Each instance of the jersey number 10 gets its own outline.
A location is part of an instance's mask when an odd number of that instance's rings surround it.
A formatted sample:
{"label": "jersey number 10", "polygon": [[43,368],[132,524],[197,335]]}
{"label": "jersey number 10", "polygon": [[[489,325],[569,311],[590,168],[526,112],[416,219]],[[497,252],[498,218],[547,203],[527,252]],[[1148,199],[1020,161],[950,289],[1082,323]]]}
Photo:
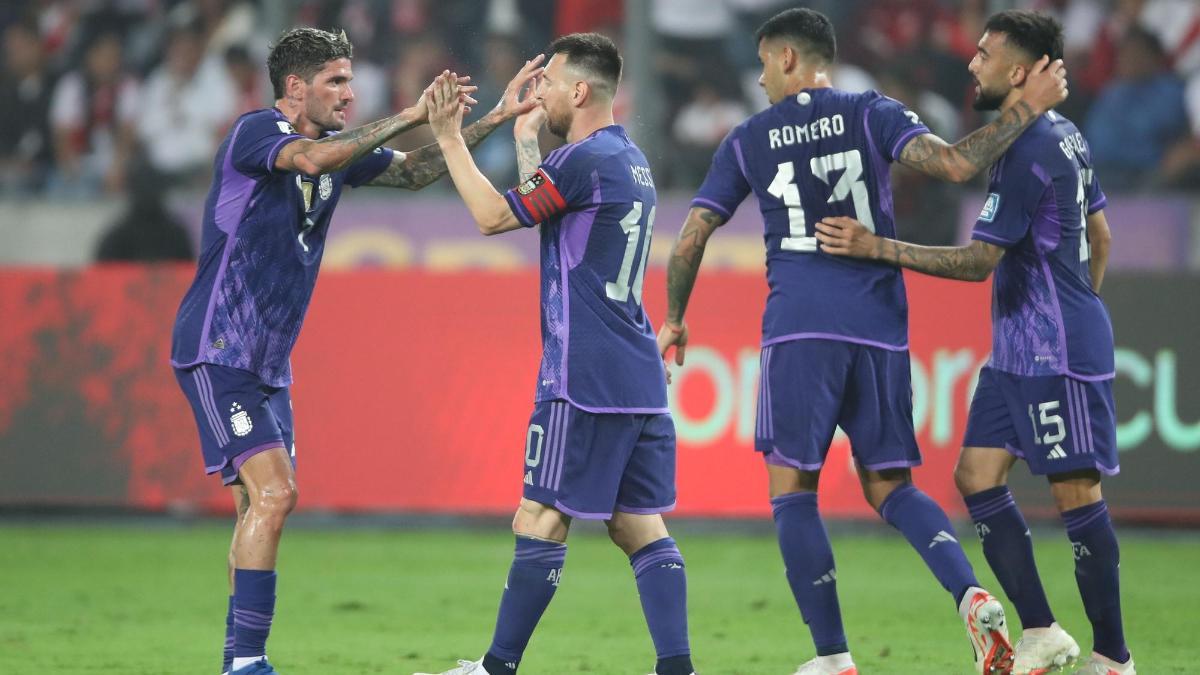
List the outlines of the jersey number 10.
{"label": "jersey number 10", "polygon": [[[810,170],[812,174],[826,184],[830,184],[830,172],[842,170],[842,175],[832,187],[832,193],[827,202],[832,203],[852,198],[857,219],[871,232],[875,230],[867,186],[863,179],[863,168],[860,150],[855,149],[810,159]],[[801,203],[800,192],[796,182],[794,163],[790,161],[778,164],[776,176],[768,187],[769,194],[781,199],[787,209],[789,222],[789,236],[782,239],[780,245],[783,250],[802,252],[814,252],[818,250],[818,241],[815,236],[808,236],[805,212]]]}
{"label": "jersey number 10", "polygon": [[[606,283],[606,295],[617,302],[627,302],[631,292],[630,278],[634,276],[633,265],[638,249],[639,236],[643,228],[641,224],[644,206],[642,202],[635,201],[629,213],[621,219],[620,225],[627,238],[624,254],[616,281]],[[642,242],[640,265],[632,282],[632,290],[635,303],[641,304],[644,276],[647,264],[656,207],[652,205],[646,217],[644,238]]]}

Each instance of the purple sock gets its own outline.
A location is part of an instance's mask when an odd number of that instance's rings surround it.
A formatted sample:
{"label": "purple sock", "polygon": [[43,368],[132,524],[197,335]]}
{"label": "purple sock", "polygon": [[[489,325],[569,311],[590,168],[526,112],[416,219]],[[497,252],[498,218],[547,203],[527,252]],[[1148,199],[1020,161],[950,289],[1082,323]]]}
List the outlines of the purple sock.
{"label": "purple sock", "polygon": [[1123,664],[1129,657],[1123,633],[1119,585],[1119,545],[1104,500],[1086,506],[1061,512],[1073,550],[1076,564],[1075,574],[1087,617],[1093,626],[1094,651]]}
{"label": "purple sock", "polygon": [[787,579],[804,621],[809,627],[818,655],[830,655],[849,651],[841,617],[836,588],[836,573],[833,555],[827,532],[818,512],[816,492],[795,492],[771,499],[780,548],[785,565]]}
{"label": "purple sock", "polygon": [[235,569],[233,618],[234,624],[234,657],[252,657],[265,655],[265,644],[269,634],[274,612],[277,576],[274,570],[261,570]]}
{"label": "purple sock", "polygon": [[884,520],[900,531],[921,556],[940,584],[953,595],[957,607],[969,587],[978,586],[978,582],[957,538],[952,525],[943,510],[931,499],[909,482],[892,491],[880,506],[879,512]]}
{"label": "purple sock", "polygon": [[1036,566],[1030,532],[1007,486],[997,486],[964,498],[980,539],[985,557],[1020,618],[1023,628],[1049,627],[1054,621]]}
{"label": "purple sock", "polygon": [[655,672],[659,675],[689,675],[693,670],[690,660],[687,617],[687,584],[683,558],[673,538],[667,537],[646,545],[631,555],[629,559],[635,578],[644,614],[655,648],[658,661]]}
{"label": "purple sock", "polygon": [[566,544],[517,536],[513,560],[500,604],[493,640],[487,655],[491,659],[484,664],[490,674],[503,675],[515,672],[535,628],[542,615],[549,604],[559,584],[567,550]]}
{"label": "purple sock", "polygon": [[223,660],[221,673],[225,673],[230,671],[234,655],[234,618],[235,596],[230,594],[228,601],[228,607],[226,619],[226,625],[225,638],[223,652]]}

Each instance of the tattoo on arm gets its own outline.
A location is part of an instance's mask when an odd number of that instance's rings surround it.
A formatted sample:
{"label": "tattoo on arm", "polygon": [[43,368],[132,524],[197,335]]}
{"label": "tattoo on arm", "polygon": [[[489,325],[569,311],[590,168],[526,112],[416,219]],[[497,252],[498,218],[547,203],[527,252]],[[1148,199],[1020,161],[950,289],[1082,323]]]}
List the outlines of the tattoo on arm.
{"label": "tattoo on arm", "polygon": [[944,247],[922,246],[880,237],[877,242],[873,257],[881,261],[934,276],[965,281],[983,281],[989,276],[1005,252],[1002,247],[976,240],[963,247]]}
{"label": "tattoo on arm", "polygon": [[516,141],[516,149],[519,174],[519,179],[522,183],[535,173],[542,160],[541,152],[537,137],[530,139],[521,139]]}
{"label": "tattoo on arm", "polygon": [[329,173],[342,170],[395,136],[414,126],[398,114],[357,128],[303,144],[292,143],[284,147],[284,153],[291,147],[296,147],[295,151],[290,154],[289,158],[297,169],[308,172],[314,169],[320,173]]}
{"label": "tattoo on arm", "polygon": [[688,217],[672,251],[668,266],[667,292],[668,300],[667,321],[676,324],[682,322],[686,309],[704,253],[707,241],[716,228],[725,223],[725,218],[710,210],[702,208],[693,208]]}
{"label": "tattoo on arm", "polygon": [[[396,156],[386,170],[368,184],[378,186],[396,187],[414,190],[420,189],[434,182],[447,172],[446,163],[437,141],[407,153],[402,157]],[[464,129],[461,133],[468,148],[472,148],[498,127],[502,120],[499,116],[489,114]]]}
{"label": "tattoo on arm", "polygon": [[944,180],[959,182],[968,180],[996,162],[999,158],[1037,117],[1032,107],[1024,101],[1019,101],[993,122],[973,132],[953,145],[949,145],[933,134],[923,134],[910,141],[901,152],[900,162],[923,173]]}

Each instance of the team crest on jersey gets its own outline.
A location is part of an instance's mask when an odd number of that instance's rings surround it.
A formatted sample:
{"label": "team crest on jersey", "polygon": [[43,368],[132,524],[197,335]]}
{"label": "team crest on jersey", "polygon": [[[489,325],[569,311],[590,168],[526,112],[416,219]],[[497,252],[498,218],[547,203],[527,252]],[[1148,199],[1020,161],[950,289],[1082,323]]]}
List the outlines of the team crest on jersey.
{"label": "team crest on jersey", "polygon": [[1000,199],[999,193],[990,193],[987,198],[979,218],[980,221],[987,222],[992,222],[998,210]]}
{"label": "team crest on jersey", "polygon": [[243,437],[250,433],[253,428],[251,419],[247,411],[245,411],[239,403],[234,402],[230,409],[231,414],[230,421],[231,427],[234,434],[239,437]]}
{"label": "team crest on jersey", "polygon": [[328,200],[332,192],[332,180],[329,174],[320,175],[319,184],[319,195],[322,200]]}
{"label": "team crest on jersey", "polygon": [[517,193],[523,196],[528,195],[534,191],[539,186],[546,182],[545,176],[540,172],[536,172],[528,179],[517,187]]}
{"label": "team crest on jersey", "polygon": [[288,134],[296,134],[294,127],[287,121],[279,120],[281,121],[277,121],[277,126],[281,133]]}

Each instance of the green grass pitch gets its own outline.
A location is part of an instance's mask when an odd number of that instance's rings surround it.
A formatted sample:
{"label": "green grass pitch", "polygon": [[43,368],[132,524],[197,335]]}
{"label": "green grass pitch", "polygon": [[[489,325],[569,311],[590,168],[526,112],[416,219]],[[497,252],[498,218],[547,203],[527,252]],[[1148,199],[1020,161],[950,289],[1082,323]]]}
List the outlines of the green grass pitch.
{"label": "green grass pitch", "polygon": [[[173,675],[217,673],[226,599],[224,572],[227,529],[216,525],[168,526],[118,523],[85,527],[1,525],[0,534],[0,673],[104,673]],[[267,652],[284,675],[438,672],[461,658],[477,658],[487,647],[511,552],[512,538],[502,528],[433,530],[308,527],[286,532],[281,555],[278,613]],[[688,564],[691,635],[697,669],[706,675],[786,674],[812,655],[811,643],[788,591],[774,539],[760,526],[752,534],[716,533],[679,522],[675,533]],[[897,534],[859,528],[834,537],[844,618],[854,655],[862,673],[970,673],[969,647],[952,602]],[[593,525],[572,534],[562,585],[532,641],[521,668],[525,675],[576,673],[645,675],[655,661],[626,558]],[[1200,538],[1193,534],[1159,535],[1122,531],[1122,585],[1127,635],[1142,674],[1199,673],[1193,640],[1200,625]],[[1091,634],[1076,591],[1070,547],[1060,529],[1035,532],[1042,576],[1059,621],[1089,650]],[[999,592],[974,540],[965,543],[983,583]]]}

